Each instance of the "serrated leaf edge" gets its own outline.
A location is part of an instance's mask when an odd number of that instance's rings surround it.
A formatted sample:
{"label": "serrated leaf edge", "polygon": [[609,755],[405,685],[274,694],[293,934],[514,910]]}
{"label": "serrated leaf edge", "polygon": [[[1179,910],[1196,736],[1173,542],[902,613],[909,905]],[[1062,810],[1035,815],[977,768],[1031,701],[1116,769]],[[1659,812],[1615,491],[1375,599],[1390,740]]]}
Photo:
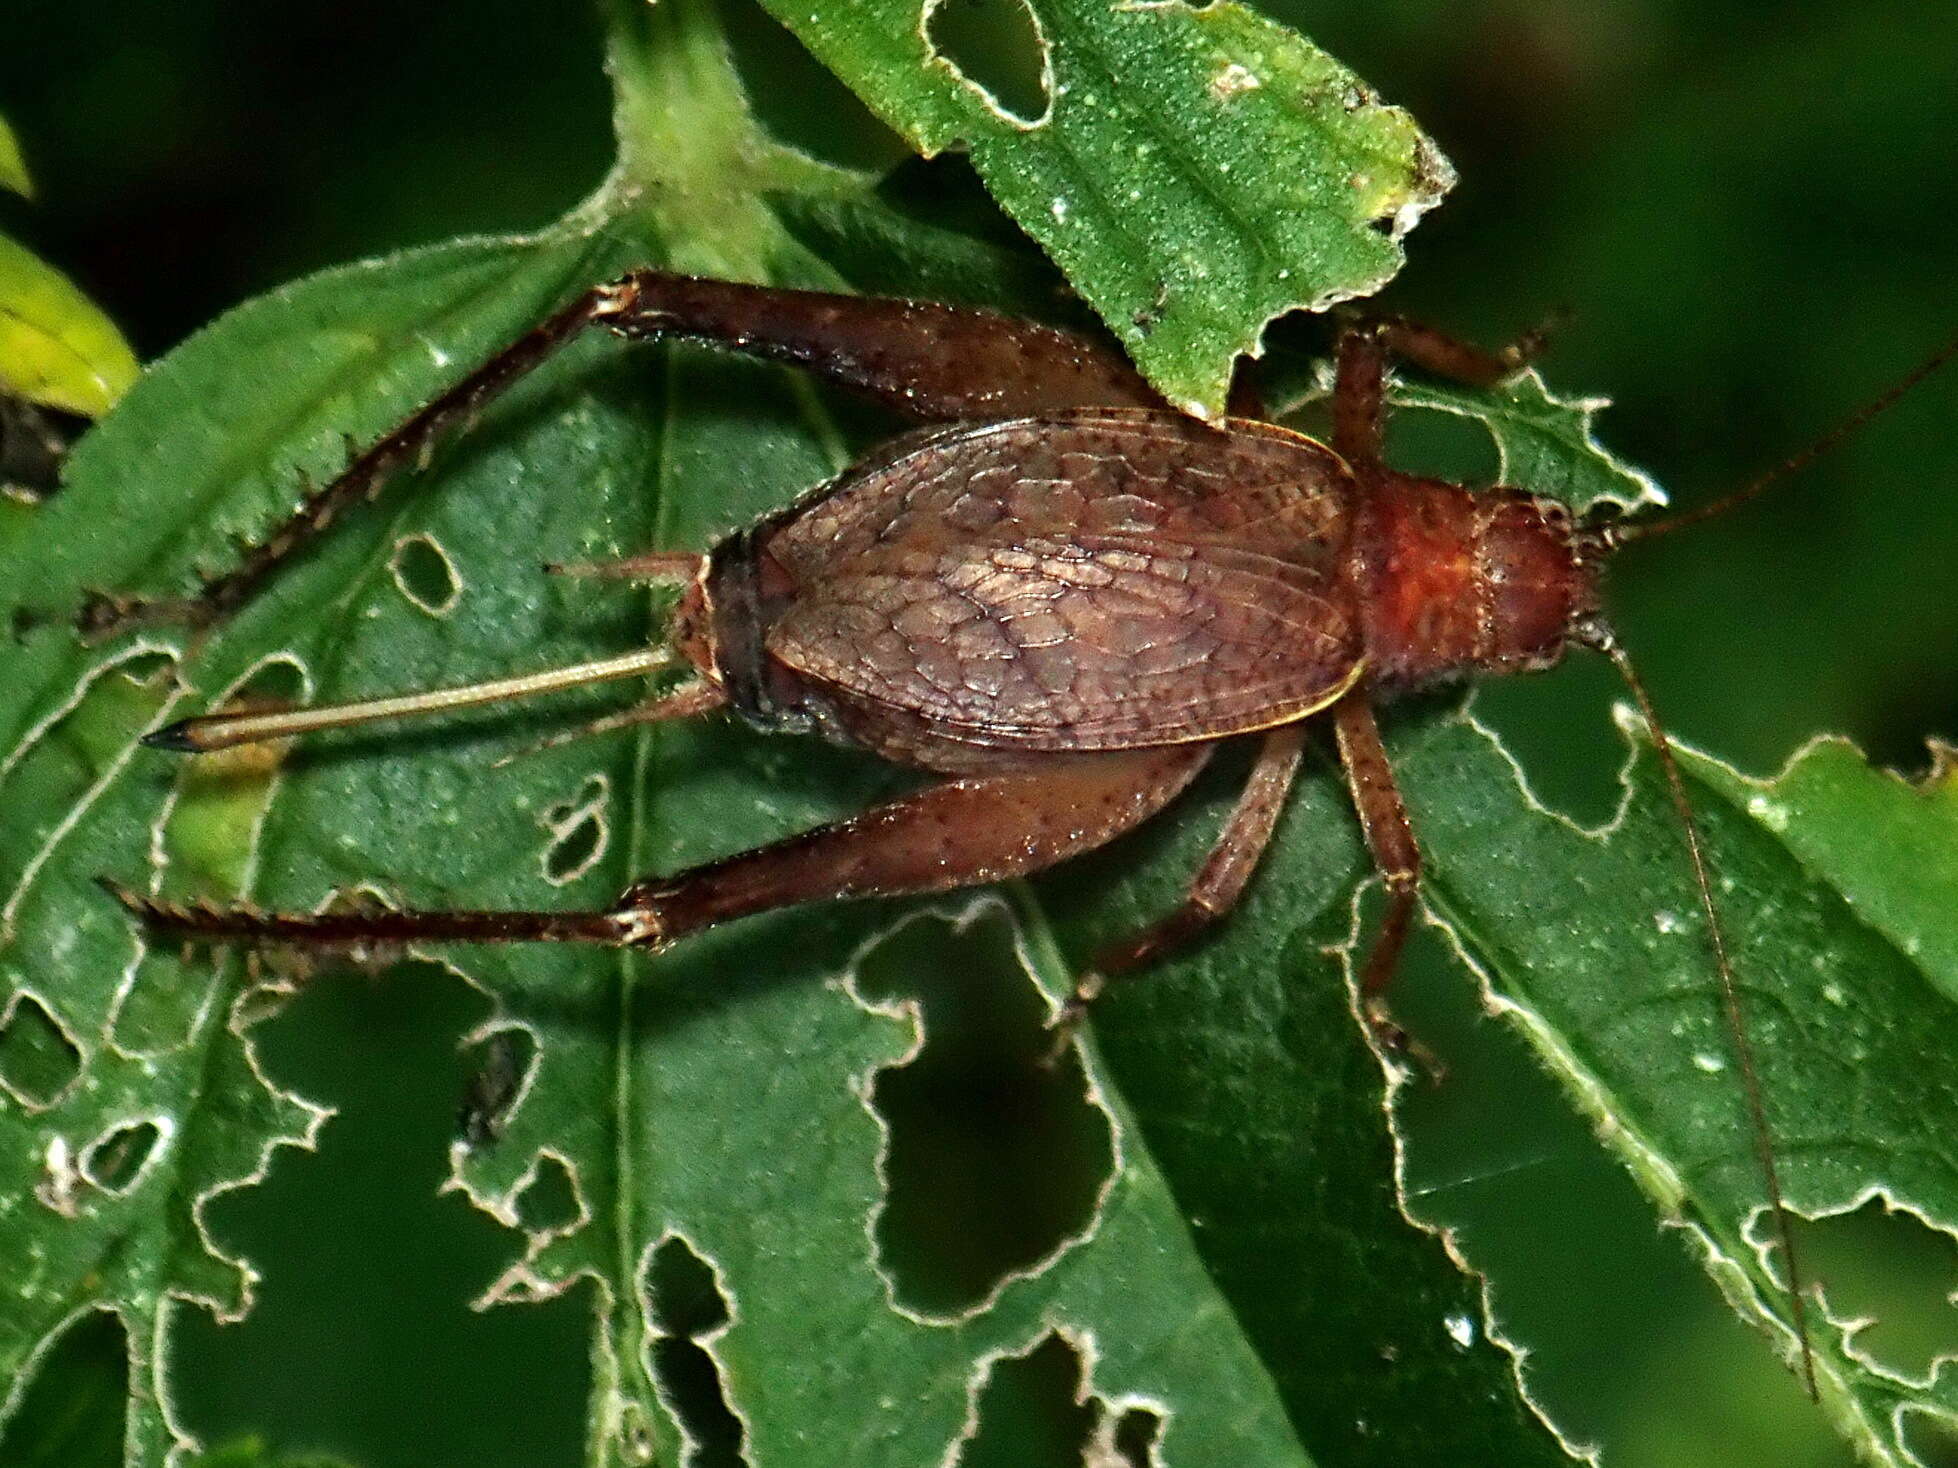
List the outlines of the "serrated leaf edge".
{"label": "serrated leaf edge", "polygon": [[[1409,1182],[1408,1142],[1400,1124],[1400,1094],[1416,1079],[1414,1070],[1384,1047],[1376,1033],[1360,991],[1359,959],[1372,933],[1364,908],[1368,892],[1380,882],[1371,874],[1356,885],[1349,899],[1349,925],[1346,940],[1330,947],[1341,963],[1350,1016],[1383,1071],[1382,1113],[1392,1147],[1395,1207],[1411,1228],[1435,1238],[1458,1271],[1475,1284],[1482,1335],[1510,1358],[1510,1370],[1519,1399],[1572,1460],[1598,1468],[1601,1448],[1573,1440],[1531,1392],[1525,1369],[1532,1348],[1508,1334],[1494,1306],[1492,1277],[1477,1269],[1463,1250],[1455,1227],[1421,1218],[1414,1210],[1415,1194]],[[1439,931],[1466,962],[1466,956],[1454,931],[1431,912],[1424,898],[1419,909],[1423,923]],[[1472,966],[1486,1008],[1490,997],[1486,973]],[[1517,1011],[1526,1020],[1536,1019],[1530,1011]]]}
{"label": "serrated leaf edge", "polygon": [[[1767,1332],[1785,1361],[1798,1349],[1792,1330],[1764,1301],[1757,1279],[1778,1277],[1773,1263],[1777,1248],[1765,1202],[1737,1220],[1740,1236],[1756,1256],[1753,1274],[1682,1209],[1688,1191],[1669,1161],[1610,1110],[1608,1092],[1531,1007],[1496,992],[1494,977],[1471,952],[1457,927],[1423,898],[1422,919],[1442,936],[1477,986],[1479,1002],[1490,1015],[1511,1021],[1565,1088],[1608,1150],[1630,1168],[1661,1211],[1661,1225],[1682,1231],[1732,1310]],[[1422,1221],[1415,1213],[1407,1176],[1407,1145],[1399,1124],[1397,1101],[1412,1075],[1368,1037],[1386,1075],[1385,1112],[1394,1147],[1397,1205],[1411,1225],[1436,1236],[1463,1273],[1478,1279],[1484,1331],[1511,1356],[1519,1397],[1575,1459],[1597,1464],[1597,1451],[1571,1443],[1533,1394],[1524,1375],[1530,1348],[1506,1335],[1494,1310],[1490,1281],[1467,1261],[1451,1228]],[[1627,742],[1617,771],[1618,799],[1609,818],[1588,826],[1540,800],[1525,770],[1497,733],[1472,715],[1472,700],[1454,718],[1479,736],[1509,765],[1519,794],[1532,815],[1550,818],[1586,840],[1605,842],[1621,828],[1635,795],[1632,780],[1644,726],[1636,710],[1621,702],[1613,707],[1614,721]],[[1816,1362],[1830,1421],[1865,1460],[1889,1465],[1915,1461],[1914,1455],[1899,1457],[1870,1421],[1856,1389],[1823,1353]],[[1675,737],[1670,741],[1687,760],[1715,766],[1742,786],[1768,791],[1818,745],[1856,746],[1841,735],[1823,734],[1806,741],[1775,775],[1759,780]],[[1923,1207],[1874,1184],[1845,1208],[1803,1209],[1789,1201],[1789,1212],[1811,1223],[1856,1209],[1876,1197],[1958,1242],[1958,1227],[1930,1218]],[[1366,936],[1359,903],[1376,879],[1369,877],[1355,890],[1353,930],[1340,950],[1355,1019],[1365,1031],[1353,960]],[[1817,1303],[1844,1354],[1864,1365],[1867,1356],[1853,1347],[1854,1324]],[[1877,1368],[1874,1375],[1921,1390],[1934,1386],[1940,1366],[1958,1358],[1957,1350],[1937,1357],[1922,1384]],[[1905,1401],[1890,1411],[1894,1428],[1900,1429],[1903,1412],[1937,1408]],[[1866,924],[1887,942],[1894,941],[1875,924]]]}

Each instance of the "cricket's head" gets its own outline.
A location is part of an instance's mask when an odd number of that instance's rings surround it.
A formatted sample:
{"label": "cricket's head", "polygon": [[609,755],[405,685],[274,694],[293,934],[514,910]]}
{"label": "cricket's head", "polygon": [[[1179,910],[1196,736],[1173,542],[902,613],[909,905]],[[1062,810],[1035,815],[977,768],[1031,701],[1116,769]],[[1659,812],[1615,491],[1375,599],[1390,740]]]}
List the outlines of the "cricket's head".
{"label": "cricket's head", "polygon": [[1600,613],[1601,574],[1610,549],[1602,534],[1556,499],[1502,488],[1485,495],[1493,504],[1476,550],[1487,609],[1488,646],[1479,664],[1500,671],[1526,671],[1553,665]]}
{"label": "cricket's head", "polygon": [[1369,662],[1377,681],[1399,687],[1471,672],[1520,672],[1552,666],[1599,611],[1600,574],[1607,547],[1603,537],[1554,499],[1509,488],[1474,490],[1443,482],[1387,473],[1376,477],[1354,535]]}

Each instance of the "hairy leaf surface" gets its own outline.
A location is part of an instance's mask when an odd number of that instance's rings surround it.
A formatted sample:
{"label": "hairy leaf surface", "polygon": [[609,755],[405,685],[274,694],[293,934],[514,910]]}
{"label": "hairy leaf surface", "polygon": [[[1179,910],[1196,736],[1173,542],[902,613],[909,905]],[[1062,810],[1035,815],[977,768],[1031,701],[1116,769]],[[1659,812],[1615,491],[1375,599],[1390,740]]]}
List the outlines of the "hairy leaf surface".
{"label": "hairy leaf surface", "polygon": [[1045,104],[1035,117],[1013,115],[933,39],[932,20],[941,0],[878,0],[821,7],[771,2],[768,8],[887,121],[925,153],[963,147],[1003,208],[1046,250],[1168,400],[1210,417],[1221,412],[1236,357],[1256,349],[1266,321],[1294,308],[1317,309],[1377,290],[1400,266],[1400,236],[1451,186],[1453,171],[1403,111],[1383,105],[1358,78],[1296,34],[1229,0],[1199,8],[1182,3],[1110,4],[1105,0],[1040,0],[1031,11]]}

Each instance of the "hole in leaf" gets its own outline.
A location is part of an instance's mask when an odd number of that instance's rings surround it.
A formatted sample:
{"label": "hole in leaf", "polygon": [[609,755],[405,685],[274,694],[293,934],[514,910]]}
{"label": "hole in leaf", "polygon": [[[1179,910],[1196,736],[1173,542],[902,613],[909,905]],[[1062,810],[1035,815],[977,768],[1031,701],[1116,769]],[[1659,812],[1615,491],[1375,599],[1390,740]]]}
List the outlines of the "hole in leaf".
{"label": "hole in leaf", "polygon": [[1814,1221],[1796,1218],[1797,1244],[1809,1276],[1822,1282],[1831,1314],[1873,1322],[1853,1333],[1852,1346],[1886,1371],[1915,1380],[1928,1380],[1937,1361],[1958,1355],[1958,1242],[1906,1210],[1892,1210],[1876,1197],[1854,1211]]}
{"label": "hole in leaf", "polygon": [[607,782],[599,776],[590,776],[575,798],[547,808],[540,819],[552,838],[542,857],[545,879],[558,886],[569,884],[587,873],[603,857],[607,836],[605,815],[609,794]]}
{"label": "hole in leaf", "polygon": [[1488,429],[1468,417],[1446,412],[1401,408],[1389,418],[1387,459],[1398,472],[1471,484],[1493,484],[1497,481],[1500,459]]}
{"label": "hole in leaf", "polygon": [[68,1468],[123,1463],[124,1414],[128,1388],[126,1336],[119,1317],[108,1310],[94,1310],[73,1324],[40,1360],[12,1418],[0,1434],[0,1463]]}
{"label": "hole in leaf", "polygon": [[84,1152],[81,1166],[84,1176],[95,1186],[112,1195],[120,1195],[130,1188],[155,1150],[162,1134],[155,1122],[143,1121],[117,1127],[96,1139]]}
{"label": "hole in leaf", "polygon": [[940,60],[999,112],[1024,125],[1036,125],[1044,119],[1050,107],[1047,45],[1034,12],[1025,0],[928,0],[924,18],[926,37]]}
{"label": "hole in leaf", "polygon": [[1159,1413],[1143,1407],[1130,1407],[1119,1416],[1111,1434],[1111,1443],[1118,1462],[1126,1468],[1152,1468],[1156,1463],[1155,1448],[1162,1432],[1163,1418]]}
{"label": "hole in leaf", "polygon": [[22,1104],[38,1110],[52,1105],[78,1076],[81,1060],[80,1051],[48,1008],[32,994],[18,992],[0,1020],[0,1084]]}
{"label": "hole in leaf", "polygon": [[528,1231],[536,1233],[563,1231],[578,1221],[580,1210],[574,1182],[566,1165],[554,1155],[546,1154],[540,1160],[535,1175],[516,1199],[516,1211],[520,1224]]}
{"label": "hole in leaf", "polygon": [[477,1060],[466,1082],[457,1117],[457,1132],[474,1148],[485,1147],[500,1137],[534,1061],[535,1042],[527,1031],[512,1028],[493,1031],[471,1048]]}
{"label": "hole in leaf", "polygon": [[713,1267],[680,1236],[669,1234],[656,1248],[649,1263],[645,1285],[648,1312],[658,1334],[651,1347],[653,1371],[665,1402],[688,1437],[687,1468],[743,1468],[743,1428],[727,1401],[718,1365],[703,1343],[728,1325],[730,1312]]}
{"label": "hole in leaf", "polygon": [[1086,1461],[1090,1440],[1103,1414],[1102,1403],[1084,1390],[1082,1359],[1072,1345],[1057,1333],[1051,1331],[1024,1354],[993,1360],[977,1401],[977,1428],[956,1459],[958,1468],[1075,1468]]}
{"label": "hole in leaf", "polygon": [[552,880],[559,882],[569,882],[588,868],[598,855],[603,833],[602,824],[597,812],[588,810],[567,832],[552,844],[547,859],[547,870]]}
{"label": "hole in leaf", "polygon": [[[370,1465],[551,1465],[581,1462],[579,1405],[588,1399],[591,1291],[583,1287],[518,1310],[473,1311],[465,1303],[510,1264],[518,1238],[457,1191],[443,1191],[458,1083],[456,1039],[484,1020],[485,996],[443,965],[411,961],[378,981],[335,964],[251,1032],[258,1061],[273,1083],[337,1109],[313,1153],[281,1149],[263,1184],[219,1193],[203,1205],[212,1237],[256,1260],[272,1260],[245,1320],[221,1325],[204,1309],[175,1312],[170,1349],[173,1420],[208,1442],[258,1429],[287,1442],[331,1443],[336,1461]],[[211,1097],[234,1106],[259,1105],[252,1092]]]}
{"label": "hole in leaf", "polygon": [[460,586],[452,563],[441,544],[428,534],[415,534],[398,540],[389,562],[391,574],[404,597],[430,616],[443,617],[452,612],[460,595]]}
{"label": "hole in leaf", "polygon": [[880,175],[912,153],[902,139],[876,118],[865,104],[814,57],[790,31],[753,0],[721,0],[722,29],[750,106],[763,126],[779,140],[824,161]]}
{"label": "hole in leaf", "polygon": [[1902,1414],[1901,1436],[1905,1447],[1924,1468],[1958,1468],[1958,1423],[1921,1409],[1907,1408]]}
{"label": "hole in leaf", "polygon": [[1048,1007],[1014,950],[1012,925],[994,908],[960,930],[941,918],[907,922],[870,951],[857,974],[857,990],[872,1003],[917,1002],[921,1007],[925,1042],[915,1057],[877,1072],[870,1100],[887,1127],[883,1200],[872,1229],[878,1257],[901,1304],[925,1314],[948,1315],[976,1307],[1011,1275],[1040,1267],[1086,1230],[1113,1165],[1113,1135],[1108,1116],[1089,1097],[1077,1050],[1049,1065]]}

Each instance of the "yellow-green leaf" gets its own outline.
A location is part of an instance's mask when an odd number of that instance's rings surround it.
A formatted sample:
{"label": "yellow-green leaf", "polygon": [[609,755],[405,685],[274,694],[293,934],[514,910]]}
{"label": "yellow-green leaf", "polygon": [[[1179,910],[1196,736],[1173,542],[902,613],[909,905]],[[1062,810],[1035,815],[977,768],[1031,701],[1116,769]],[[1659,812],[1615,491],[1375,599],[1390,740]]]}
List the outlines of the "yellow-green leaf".
{"label": "yellow-green leaf", "polygon": [[11,240],[0,236],[0,390],[44,406],[93,418],[102,415],[134,381],[139,370],[134,354],[116,327],[68,278]]}
{"label": "yellow-green leaf", "polygon": [[27,197],[32,197],[32,182],[16,136],[4,119],[0,117],[0,187]]}

